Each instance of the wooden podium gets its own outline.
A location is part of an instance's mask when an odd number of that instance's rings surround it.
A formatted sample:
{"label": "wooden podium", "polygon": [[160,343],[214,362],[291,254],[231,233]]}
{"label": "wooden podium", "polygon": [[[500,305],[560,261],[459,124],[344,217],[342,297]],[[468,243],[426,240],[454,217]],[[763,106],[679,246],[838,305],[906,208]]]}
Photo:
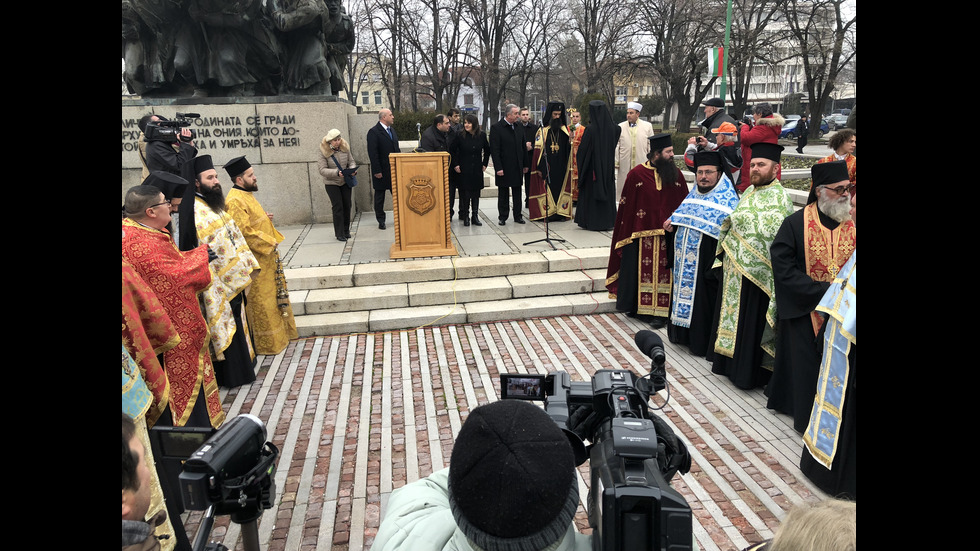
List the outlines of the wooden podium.
{"label": "wooden podium", "polygon": [[436,256],[453,256],[458,254],[451,238],[449,204],[448,175],[450,156],[447,152],[429,152],[425,153],[393,153],[389,156],[392,169],[392,197],[394,212],[394,225],[395,241],[390,248],[390,258],[402,258]]}

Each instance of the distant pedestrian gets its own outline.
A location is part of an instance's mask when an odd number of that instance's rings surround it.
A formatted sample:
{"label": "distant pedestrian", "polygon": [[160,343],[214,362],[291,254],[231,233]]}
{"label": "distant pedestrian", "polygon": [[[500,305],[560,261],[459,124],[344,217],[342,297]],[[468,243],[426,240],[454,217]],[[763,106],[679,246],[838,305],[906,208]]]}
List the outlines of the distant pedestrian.
{"label": "distant pedestrian", "polygon": [[804,154],[803,148],[807,145],[809,129],[808,119],[806,115],[802,115],[797,124],[796,129],[798,145],[796,151],[801,154]]}

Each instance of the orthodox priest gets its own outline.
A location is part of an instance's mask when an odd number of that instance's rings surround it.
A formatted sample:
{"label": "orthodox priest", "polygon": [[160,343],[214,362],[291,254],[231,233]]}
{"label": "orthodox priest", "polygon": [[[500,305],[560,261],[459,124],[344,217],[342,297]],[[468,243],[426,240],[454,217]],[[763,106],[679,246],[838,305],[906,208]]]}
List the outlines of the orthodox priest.
{"label": "orthodox priest", "polygon": [[228,212],[219,179],[210,154],[194,158],[193,165],[195,174],[194,190],[192,220],[181,219],[181,226],[195,228],[197,242],[208,244],[219,257],[210,264],[214,275],[214,283],[203,295],[204,309],[210,330],[215,369],[218,385],[224,387],[236,387],[254,381],[256,360],[245,312],[246,289],[251,282],[251,274],[259,265],[234,219]]}
{"label": "orthodox priest", "polygon": [[231,160],[224,167],[234,185],[226,197],[227,209],[241,231],[260,268],[253,281],[246,305],[246,318],[250,327],[256,354],[275,355],[283,351],[290,340],[298,338],[294,317],[290,302],[278,246],[285,238],[273,225],[273,215],[266,212],[255,196],[258,186],[254,169],[242,155]]}
{"label": "orthodox priest", "polygon": [[727,171],[720,153],[713,151],[700,151],[693,156],[696,185],[670,218],[671,225],[676,228],[673,245],[674,249],[673,280],[670,321],[667,331],[670,342],[688,346],[693,355],[712,358],[711,328],[717,303],[718,283],[717,271],[712,268],[722,224],[733,211],[739,200],[732,175]]}
{"label": "orthodox priest", "polygon": [[775,346],[776,303],[770,255],[770,247],[784,219],[793,212],[793,202],[777,179],[783,146],[761,142],[753,145],[748,169],[751,181],[734,211],[722,224],[716,260],[713,266],[722,268],[722,275],[717,322],[713,322],[717,337],[713,339],[715,355],[712,367],[714,373],[728,376],[737,387],[747,390],[765,385],[771,376]]}
{"label": "orthodox priest", "polygon": [[[225,421],[208,347],[209,331],[198,302],[198,294],[212,283],[208,248],[205,244],[184,253],[177,249],[165,228],[170,220],[170,210],[162,192],[151,186],[136,186],[127,191],[125,202],[126,217],[123,221],[122,257],[152,290],[163,305],[180,338],[177,345],[163,352],[163,364],[169,387],[167,406],[156,423],[167,426],[193,426],[218,428]],[[155,376],[149,383],[155,387],[161,385]]]}
{"label": "orthodox priest", "polygon": [[665,327],[670,308],[672,249],[668,245],[671,229],[669,218],[686,196],[688,191],[684,177],[673,161],[673,148],[670,134],[656,134],[649,139],[648,161],[632,169],[627,176],[617,212],[607,272],[606,285],[610,298],[616,298],[616,308],[640,319],[651,321],[654,328]]}
{"label": "orthodox priest", "polygon": [[579,195],[574,220],[580,227],[592,231],[604,231],[614,228],[618,198],[615,192],[615,150],[621,128],[613,123],[610,112],[605,102],[600,100],[592,100],[589,105],[589,114],[590,126],[584,129],[577,153],[577,171],[579,178]]}
{"label": "orthodox priest", "polygon": [[855,227],[849,216],[850,187],[848,168],[843,160],[812,165],[812,187],[806,206],[787,217],[780,227],[770,248],[778,316],[775,362],[771,379],[765,390],[768,400],[767,407],[792,416],[795,429],[802,434],[809,420],[821,355],[820,336],[824,318],[814,310],[838,273],[856,247]]}
{"label": "orthodox priest", "polygon": [[547,111],[549,123],[536,132],[531,167],[529,214],[530,220],[537,220],[547,217],[549,221],[565,220],[572,217],[572,160],[571,137],[568,130],[564,103],[556,101],[548,102]]}
{"label": "orthodox priest", "polygon": [[[817,380],[816,391],[808,425],[803,435],[804,445],[800,465],[803,474],[829,495],[856,500],[856,249],[839,272],[815,310],[827,316],[823,342],[823,353]],[[851,197],[851,218],[856,224],[856,195]]]}
{"label": "orthodox priest", "polygon": [[571,121],[569,127],[569,133],[571,140],[572,162],[571,167],[572,195],[573,207],[578,200],[579,194],[579,175],[577,155],[581,142],[585,127],[581,122],[581,114],[576,108],[569,108],[569,116]]}

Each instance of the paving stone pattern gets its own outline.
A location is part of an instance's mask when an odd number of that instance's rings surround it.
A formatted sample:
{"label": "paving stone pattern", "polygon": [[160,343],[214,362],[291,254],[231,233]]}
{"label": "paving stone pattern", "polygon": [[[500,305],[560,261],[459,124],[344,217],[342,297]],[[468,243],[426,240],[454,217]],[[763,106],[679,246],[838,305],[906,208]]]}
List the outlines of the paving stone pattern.
{"label": "paving stone pattern", "polygon": [[[265,422],[269,438],[281,451],[275,476],[276,492],[273,509],[266,510],[257,525],[262,550],[348,551],[370,550],[391,491],[449,465],[455,436],[472,408],[498,399],[500,373],[544,373],[562,368],[575,380],[588,380],[597,369],[630,369],[641,375],[648,373],[650,362],[634,345],[634,335],[647,326],[621,314],[598,314],[421,328],[395,332],[318,337],[293,341],[281,355],[261,357],[255,383],[221,392],[228,418],[248,412]],[[789,417],[766,409],[762,389],[744,392],[710,371],[710,364],[667,342],[665,330],[658,330],[666,345],[670,399],[660,413],[686,441],[693,458],[689,474],[675,476],[671,484],[687,499],[694,513],[694,533],[701,550],[736,551],[771,536],[792,504],[827,498],[800,474],[798,464],[803,445]],[[242,549],[241,527],[224,516],[216,519],[211,538],[233,549]],[[185,524],[192,539],[203,517],[201,512],[186,512]],[[581,503],[574,522],[582,533],[590,533],[585,507]],[[581,499],[588,495],[588,463],[579,467]],[[668,391],[662,391],[650,403],[662,406]]]}

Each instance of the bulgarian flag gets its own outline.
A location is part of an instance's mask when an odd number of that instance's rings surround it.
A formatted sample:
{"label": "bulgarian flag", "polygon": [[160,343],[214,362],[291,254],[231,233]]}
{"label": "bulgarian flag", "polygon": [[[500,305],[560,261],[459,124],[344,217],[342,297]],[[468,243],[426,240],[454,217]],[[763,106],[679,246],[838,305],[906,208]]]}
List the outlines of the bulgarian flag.
{"label": "bulgarian flag", "polygon": [[716,48],[710,48],[708,55],[708,70],[709,76],[722,76],[724,61],[724,47],[718,47]]}

